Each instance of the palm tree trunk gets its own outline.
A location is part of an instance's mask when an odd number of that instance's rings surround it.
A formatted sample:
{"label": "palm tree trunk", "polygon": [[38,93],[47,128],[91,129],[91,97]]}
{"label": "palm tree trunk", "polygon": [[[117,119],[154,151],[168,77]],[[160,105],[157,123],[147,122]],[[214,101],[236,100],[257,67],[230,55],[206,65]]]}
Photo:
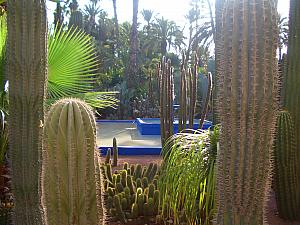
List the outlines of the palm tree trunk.
{"label": "palm tree trunk", "polygon": [[117,45],[118,45],[119,39],[119,27],[117,13],[117,7],[116,0],[112,0],[113,2],[114,15],[115,29],[115,33],[117,41]]}
{"label": "palm tree trunk", "polygon": [[130,90],[134,88],[137,82],[136,78],[137,80],[138,67],[137,63],[138,43],[138,32],[137,28],[138,24],[137,25],[138,6],[139,0],[133,0],[133,18],[131,32],[130,43],[129,62],[125,79],[127,86]]}

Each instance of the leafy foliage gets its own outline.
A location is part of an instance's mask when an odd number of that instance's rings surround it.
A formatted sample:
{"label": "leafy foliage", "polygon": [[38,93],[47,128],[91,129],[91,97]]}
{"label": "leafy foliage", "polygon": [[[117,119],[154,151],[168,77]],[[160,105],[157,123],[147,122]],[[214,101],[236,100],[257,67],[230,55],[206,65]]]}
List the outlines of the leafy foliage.
{"label": "leafy foliage", "polygon": [[[7,25],[6,14],[4,11],[2,15],[1,16],[1,11],[0,14],[0,52],[0,91],[2,91],[4,90],[5,78],[4,72],[5,58],[6,42],[7,32]],[[0,12],[1,10],[1,5],[0,7]]]}
{"label": "leafy foliage", "polygon": [[164,147],[162,155],[164,159],[159,180],[159,187],[162,197],[162,203],[161,201],[163,215],[164,219],[173,218],[175,224],[179,224],[186,219],[189,224],[210,224],[214,211],[214,196],[215,178],[214,171],[219,130],[217,126],[213,131],[194,131],[194,133],[180,133],[171,137]]}

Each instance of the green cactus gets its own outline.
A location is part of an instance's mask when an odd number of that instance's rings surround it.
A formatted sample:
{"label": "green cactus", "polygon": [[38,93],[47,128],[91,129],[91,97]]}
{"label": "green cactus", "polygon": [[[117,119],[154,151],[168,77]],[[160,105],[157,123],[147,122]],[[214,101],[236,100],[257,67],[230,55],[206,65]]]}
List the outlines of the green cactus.
{"label": "green cactus", "polygon": [[109,196],[113,197],[115,195],[114,188],[110,187],[107,189],[107,194],[108,192]]}
{"label": "green cactus", "polygon": [[148,216],[153,216],[154,214],[154,202],[153,198],[149,198],[148,201],[148,213],[147,211]]}
{"label": "green cactus", "polygon": [[113,182],[113,178],[111,164],[106,164],[105,167],[105,175],[109,182]]}
{"label": "green cactus", "polygon": [[150,163],[149,166],[148,166],[144,176],[146,176],[150,181],[149,176],[149,175],[153,167],[153,163]]}
{"label": "green cactus", "polygon": [[139,194],[137,198],[137,203],[139,211],[139,215],[143,215],[143,212],[145,211],[143,211],[145,199],[145,195],[143,194]]}
{"label": "green cactus", "polygon": [[265,1],[261,0],[252,1],[246,0],[240,0],[236,1],[226,0],[223,4],[220,51],[218,55],[220,61],[218,70],[217,85],[218,89],[217,93],[218,113],[223,131],[220,135],[220,142],[217,160],[217,175],[215,198],[217,211],[215,220],[215,224],[222,225],[230,225],[234,224],[245,225],[259,225],[263,224],[265,202],[267,197],[270,167],[270,153],[272,149],[272,143],[277,109],[278,77],[278,72],[276,54],[278,34],[277,29],[277,21],[276,0]]}
{"label": "green cactus", "polygon": [[160,200],[160,194],[159,190],[155,190],[153,200],[154,207],[153,208],[155,214],[159,214]]}
{"label": "green cactus", "polygon": [[125,210],[126,210],[128,206],[128,202],[127,198],[122,198],[121,203],[122,209]]}
{"label": "green cactus", "polygon": [[179,126],[178,130],[181,131],[187,128],[187,119],[188,111],[187,106],[187,97],[188,99],[187,90],[188,89],[187,82],[187,75],[185,67],[186,63],[186,58],[184,53],[183,52],[182,57],[181,71],[180,82],[180,94],[179,99],[180,99],[179,118],[179,122],[178,126]]}
{"label": "green cactus", "polygon": [[13,220],[14,224],[43,225],[39,192],[41,166],[42,140],[42,128],[44,120],[44,106],[45,92],[47,80],[47,24],[45,0],[9,0],[7,3],[7,25],[7,49],[6,72],[9,83],[9,145],[10,149],[9,154],[9,160],[11,160],[12,189],[14,197],[14,207]]}
{"label": "green cactus", "polygon": [[118,164],[118,152],[117,141],[115,137],[113,139],[113,166],[117,166]]}
{"label": "green cactus", "polygon": [[121,176],[122,175],[118,174],[116,176],[116,183],[120,183],[121,181]]}
{"label": "green cactus", "polygon": [[135,172],[135,165],[133,163],[130,167],[130,173],[131,171],[130,175],[133,176]]}
{"label": "green cactus", "polygon": [[277,206],[280,217],[290,220],[296,220],[300,215],[300,204],[298,195],[299,191],[299,173],[296,171],[300,171],[300,165],[299,158],[297,155],[295,137],[295,131],[293,126],[293,122],[290,115],[287,111],[281,111],[277,118],[277,129],[274,146],[274,166],[273,170],[274,184],[273,182],[277,205]]}
{"label": "green cactus", "polygon": [[147,216],[145,217],[149,216],[149,206],[147,202],[145,202],[143,206],[143,216]]}
{"label": "green cactus", "polygon": [[134,172],[134,178],[137,179],[142,177],[142,166],[139,164],[137,164]]}
{"label": "green cactus", "polygon": [[42,202],[45,213],[45,223],[49,225],[66,224],[72,224],[76,225],[85,224],[104,224],[104,210],[101,191],[102,179],[102,173],[100,170],[100,158],[96,150],[96,127],[94,115],[88,106],[80,100],[74,99],[63,99],[56,102],[50,109],[44,128],[44,145],[42,169]]}
{"label": "green cactus", "polygon": [[123,167],[124,171],[125,170],[131,169],[129,167],[129,164],[126,162],[124,162]]}
{"label": "green cactus", "polygon": [[148,182],[149,184],[148,179],[147,177],[143,177],[142,180],[142,186],[144,189],[148,187]]}
{"label": "green cactus", "polygon": [[169,137],[173,136],[173,122],[174,118],[173,111],[174,81],[173,72],[173,68],[171,65],[171,61],[166,59],[164,56],[162,59],[161,65],[160,63],[157,68],[160,79],[160,119],[161,137],[161,141],[163,146],[165,142]]}
{"label": "green cactus", "polygon": [[127,170],[122,170],[121,172],[120,170],[121,178],[121,182],[124,188],[125,187],[127,186]]}
{"label": "green cactus", "polygon": [[113,199],[114,204],[116,211],[116,216],[122,223],[126,223],[127,222],[125,216],[124,211],[123,213],[120,197],[117,195],[115,195]]}
{"label": "green cactus", "polygon": [[105,163],[106,164],[110,164],[111,158],[111,150],[109,147],[106,154]]}
{"label": "green cactus", "polygon": [[[300,218],[300,146],[300,108],[298,103],[299,89],[299,81],[300,69],[299,65],[300,55],[300,13],[300,2],[296,0],[291,0],[290,3],[289,28],[289,36],[287,57],[284,57],[281,63],[281,70],[283,86],[282,91],[283,96],[282,101],[283,109],[287,111],[280,114],[277,122],[280,123],[277,127],[277,137],[275,140],[275,163],[274,178],[275,193],[278,206],[279,215],[284,218],[290,220],[294,220]],[[293,138],[296,144],[288,144],[293,142]],[[286,160],[290,160],[288,164],[286,164]],[[278,140],[279,136],[282,140]],[[284,185],[289,184],[288,187]]]}
{"label": "green cactus", "polygon": [[107,206],[108,208],[112,208],[113,206],[113,196],[108,196],[107,199]]}
{"label": "green cactus", "polygon": [[154,179],[152,183],[154,184],[156,189],[158,188],[158,180],[156,179]]}
{"label": "green cactus", "polygon": [[123,187],[122,183],[117,183],[116,185],[116,189],[118,193],[120,193],[124,191],[124,187]]}
{"label": "green cactus", "polygon": [[150,184],[149,187],[148,196],[149,198],[153,198],[154,197],[155,185],[154,184]]}
{"label": "green cactus", "polygon": [[154,179],[153,178],[157,175],[158,169],[158,164],[154,164],[151,171],[149,175],[149,179],[150,181]]}
{"label": "green cactus", "polygon": [[135,191],[135,188],[133,184],[132,177],[133,176],[127,176],[127,185],[129,188],[132,195]]}
{"label": "green cactus", "polygon": [[[136,195],[137,197],[141,194],[143,193],[143,189],[141,188],[137,188]],[[137,199],[137,198],[136,197],[136,199]]]}
{"label": "green cactus", "polygon": [[131,211],[131,217],[134,219],[138,218],[139,214],[139,209],[137,204],[135,203],[133,203]]}
{"label": "green cactus", "polygon": [[136,187],[141,188],[142,186],[142,180],[139,178],[137,178],[136,181]]}

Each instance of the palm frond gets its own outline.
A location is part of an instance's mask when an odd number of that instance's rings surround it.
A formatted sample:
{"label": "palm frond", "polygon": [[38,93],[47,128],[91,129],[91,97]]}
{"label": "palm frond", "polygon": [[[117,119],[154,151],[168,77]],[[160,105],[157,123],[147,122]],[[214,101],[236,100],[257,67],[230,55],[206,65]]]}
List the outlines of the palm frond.
{"label": "palm frond", "polygon": [[[100,109],[109,108],[109,107],[114,109],[116,108],[118,103],[118,99],[115,97],[118,92],[88,92],[86,93],[81,93],[73,95],[70,97],[78,98],[84,101],[92,107],[95,108]],[[52,99],[48,99],[47,103],[50,105],[57,101],[60,98],[50,98]]]}
{"label": "palm frond", "polygon": [[92,42],[91,37],[80,30],[72,29],[65,31],[56,27],[49,35],[48,46],[49,46],[48,59],[48,98],[57,98],[74,95],[91,91],[96,78],[96,71],[98,64],[95,54],[95,48]]}
{"label": "palm frond", "polygon": [[6,13],[5,13],[1,15],[0,16],[0,91],[2,91],[4,90],[5,80],[4,70],[5,64],[5,51],[6,47],[7,29],[7,22]]}

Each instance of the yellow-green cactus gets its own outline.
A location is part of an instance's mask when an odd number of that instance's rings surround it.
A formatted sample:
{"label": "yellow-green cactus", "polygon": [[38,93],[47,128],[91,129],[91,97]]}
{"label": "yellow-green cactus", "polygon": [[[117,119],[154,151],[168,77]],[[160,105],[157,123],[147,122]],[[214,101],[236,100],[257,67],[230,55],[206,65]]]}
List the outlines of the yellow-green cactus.
{"label": "yellow-green cactus", "polygon": [[102,173],[100,170],[100,158],[96,149],[96,128],[94,115],[88,106],[82,101],[75,99],[62,99],[55,103],[51,108],[45,123],[44,134],[44,145],[42,170],[42,198],[43,208],[45,212],[45,225],[56,225],[61,224],[68,225],[102,225],[105,221],[105,210],[102,199]]}

